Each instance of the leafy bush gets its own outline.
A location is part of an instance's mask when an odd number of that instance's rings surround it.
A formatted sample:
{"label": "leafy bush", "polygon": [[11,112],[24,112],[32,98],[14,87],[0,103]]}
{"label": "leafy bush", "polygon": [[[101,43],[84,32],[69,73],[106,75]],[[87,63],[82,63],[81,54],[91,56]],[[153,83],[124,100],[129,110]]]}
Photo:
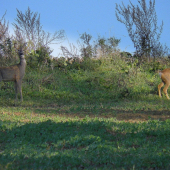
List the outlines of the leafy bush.
{"label": "leafy bush", "polygon": [[40,48],[34,51],[34,50],[26,56],[27,64],[29,67],[34,68],[34,69],[43,65],[49,66],[51,63],[51,59],[49,49],[48,49],[45,47],[41,46]]}
{"label": "leafy bush", "polygon": [[97,69],[101,64],[101,60],[99,59],[95,60],[97,59],[85,58],[84,59],[80,64],[80,68],[84,70],[89,70],[93,71]]}
{"label": "leafy bush", "polygon": [[146,62],[142,65],[143,69],[147,72],[151,72],[150,73],[154,72],[158,70],[162,70],[166,68],[166,65],[165,65],[158,61],[153,61],[148,63]]}
{"label": "leafy bush", "polygon": [[[98,100],[99,101],[103,101],[116,100],[126,98],[138,98],[143,95],[153,94],[157,94],[157,85],[159,81],[158,77],[156,74],[149,71],[144,71],[145,67],[140,67],[136,65],[135,61],[131,64],[120,56],[118,52],[113,55],[98,59],[92,59],[88,58],[80,62],[73,62],[72,64],[68,64],[66,58],[60,58],[54,62],[56,62],[56,66],[53,71],[48,71],[37,73],[37,77],[41,77],[41,80],[34,85],[39,92],[39,96],[43,98],[50,98],[59,101],[73,101],[82,102],[89,101],[89,102]],[[46,83],[42,83],[43,77],[48,77],[51,73],[52,75]],[[35,78],[35,74],[29,73]]]}

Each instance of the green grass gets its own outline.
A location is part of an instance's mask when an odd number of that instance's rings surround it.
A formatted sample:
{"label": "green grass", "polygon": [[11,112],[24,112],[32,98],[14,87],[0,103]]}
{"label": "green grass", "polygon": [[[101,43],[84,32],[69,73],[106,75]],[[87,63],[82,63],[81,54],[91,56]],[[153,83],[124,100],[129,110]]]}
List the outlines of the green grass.
{"label": "green grass", "polygon": [[[164,96],[160,100],[157,94],[157,86],[160,80],[154,73],[142,68],[132,66],[118,57],[116,58],[106,58],[99,61],[92,61],[89,67],[86,65],[80,69],[68,68],[56,69],[52,70],[46,67],[40,69],[34,70],[28,68],[23,83],[23,92],[24,102],[15,104],[15,96],[13,83],[1,83],[0,100],[0,169],[64,169],[119,169],[123,170],[130,169],[170,169],[170,103]],[[96,66],[93,62],[97,62]]]}
{"label": "green grass", "polygon": [[[170,135],[169,104],[166,100],[162,100],[162,105],[160,100],[149,102],[139,101],[120,101],[116,103],[105,104],[59,105],[55,105],[55,103],[51,103],[51,106],[36,106],[30,107],[24,103],[17,107],[1,107],[0,124],[0,169],[169,169],[170,165],[169,161],[170,157]],[[158,104],[160,108],[154,108]]]}

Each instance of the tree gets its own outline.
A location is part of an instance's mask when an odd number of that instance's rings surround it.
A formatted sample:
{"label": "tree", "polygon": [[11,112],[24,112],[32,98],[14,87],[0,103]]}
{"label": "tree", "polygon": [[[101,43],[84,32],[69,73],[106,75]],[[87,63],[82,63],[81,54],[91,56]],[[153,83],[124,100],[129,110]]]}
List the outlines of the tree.
{"label": "tree", "polygon": [[89,34],[87,34],[86,32],[80,35],[80,39],[81,39],[83,43],[79,43],[80,47],[81,55],[83,58],[88,58],[92,57],[94,52],[92,48],[92,44],[91,46],[90,41],[92,40],[92,36]]}
{"label": "tree", "polygon": [[5,13],[0,20],[0,41],[1,43],[4,39],[5,37],[5,40],[8,35],[9,37],[8,30],[8,24],[5,19],[5,17],[6,13]]}
{"label": "tree", "polygon": [[[157,54],[162,55],[168,53],[168,49],[166,46],[162,46],[160,42],[159,41],[163,28],[163,21],[159,28],[157,25],[157,17],[155,9],[155,0],[150,0],[149,2],[149,6],[148,8],[145,0],[138,0],[139,5],[135,6],[133,5],[131,1],[128,1],[131,3],[126,8],[122,1],[122,6],[117,4],[116,5],[116,14],[117,20],[124,24],[125,24],[126,27],[129,35],[133,43],[136,50],[136,55],[140,58],[142,59],[142,56],[147,56],[149,61],[150,60],[150,56],[156,57]],[[120,18],[123,17],[124,19]]]}
{"label": "tree", "polygon": [[101,38],[99,35],[98,38],[96,42],[95,43],[95,48],[101,51],[102,55],[107,55],[115,51],[115,50],[120,42],[120,39],[115,38],[114,36],[106,39],[105,37]]}
{"label": "tree", "polygon": [[[70,44],[70,49],[69,51],[67,47],[61,46],[61,48],[63,55],[67,58],[78,58],[87,59],[99,56],[102,52],[102,55],[106,55],[112,53],[117,47],[120,41],[121,40],[114,37],[115,36],[106,39],[105,37],[101,38],[99,35],[97,40],[93,41],[93,45],[91,42],[92,40],[92,36],[89,34],[85,32],[86,33],[80,34],[80,40],[77,41],[78,45],[78,50],[74,44]],[[79,56],[78,52],[79,48],[80,54]]]}
{"label": "tree", "polygon": [[28,6],[28,8],[25,12],[25,14],[23,13],[17,9],[17,18],[14,20],[17,22],[13,23],[13,24],[16,30],[20,29],[18,30],[23,33],[21,34],[26,36],[25,37],[27,43],[27,47],[29,47],[28,51],[30,52],[32,49],[35,50],[36,50],[42,46],[44,47],[48,47],[50,44],[54,44],[59,43],[59,41],[63,40],[64,36],[64,30],[56,31],[52,36],[49,32],[45,32],[42,28],[42,26],[40,22],[40,13],[39,15],[36,11],[35,13],[31,12],[30,8]]}
{"label": "tree", "polygon": [[8,44],[9,40],[8,41],[9,37],[8,28],[8,24],[5,19],[5,14],[7,13],[5,13],[0,20],[0,52],[1,56],[4,56],[4,53],[6,53],[6,45]]}
{"label": "tree", "polygon": [[2,65],[6,65],[6,62],[11,61],[13,57],[12,52],[13,54],[14,50],[11,36],[9,34],[9,26],[8,28],[9,23],[7,21],[6,23],[5,17],[6,13],[5,13],[0,20],[0,57],[1,63]]}
{"label": "tree", "polygon": [[92,57],[96,57],[94,56],[98,55],[99,50],[101,51],[102,55],[106,55],[113,52],[116,48],[118,45],[120,41],[121,40],[114,37],[115,36],[108,38],[104,38],[106,37],[100,38],[102,37],[98,36],[98,39],[94,41],[93,45],[91,44],[90,43],[91,39],[92,41],[92,36],[90,35],[85,32],[86,33],[81,34],[80,39],[81,39],[83,43],[81,44],[81,48],[80,46],[82,56],[86,58]]}

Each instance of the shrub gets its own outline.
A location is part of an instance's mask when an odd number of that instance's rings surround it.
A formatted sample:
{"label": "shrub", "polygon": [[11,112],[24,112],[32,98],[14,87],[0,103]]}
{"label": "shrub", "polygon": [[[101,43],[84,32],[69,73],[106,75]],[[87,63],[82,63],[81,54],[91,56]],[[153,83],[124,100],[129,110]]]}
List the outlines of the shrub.
{"label": "shrub", "polygon": [[42,46],[40,47],[36,50],[32,50],[31,53],[27,54],[26,58],[27,60],[27,66],[32,68],[36,68],[44,65],[49,66],[51,63],[51,59],[49,50],[45,47]]}
{"label": "shrub", "polygon": [[27,68],[26,75],[24,79],[23,90],[28,95],[37,98],[56,100],[58,104],[58,102],[74,102],[78,103],[87,102],[109,102],[127,98],[129,99],[134,98],[138,99],[143,96],[147,96],[151,94],[157,95],[157,86],[160,81],[158,75],[153,72],[146,69],[144,64],[140,66],[137,65],[135,59],[130,65],[127,59],[122,57],[119,52],[117,52],[109,56],[104,57],[97,59],[86,59],[80,62],[76,61],[69,63],[65,58],[53,59],[52,63],[55,66],[53,70],[46,66],[40,71],[32,68]]}

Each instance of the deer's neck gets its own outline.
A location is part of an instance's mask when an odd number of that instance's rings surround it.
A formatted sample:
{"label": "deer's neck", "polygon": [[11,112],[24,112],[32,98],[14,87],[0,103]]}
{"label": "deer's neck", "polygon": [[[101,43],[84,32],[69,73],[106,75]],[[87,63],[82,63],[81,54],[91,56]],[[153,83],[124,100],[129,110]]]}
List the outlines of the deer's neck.
{"label": "deer's neck", "polygon": [[20,63],[18,63],[22,66],[20,67],[25,67],[26,65],[26,61],[24,57],[22,57],[24,56],[20,57]]}
{"label": "deer's neck", "polygon": [[20,59],[19,68],[21,77],[23,77],[25,73],[26,63],[26,61],[23,55],[22,57],[21,55]]}

